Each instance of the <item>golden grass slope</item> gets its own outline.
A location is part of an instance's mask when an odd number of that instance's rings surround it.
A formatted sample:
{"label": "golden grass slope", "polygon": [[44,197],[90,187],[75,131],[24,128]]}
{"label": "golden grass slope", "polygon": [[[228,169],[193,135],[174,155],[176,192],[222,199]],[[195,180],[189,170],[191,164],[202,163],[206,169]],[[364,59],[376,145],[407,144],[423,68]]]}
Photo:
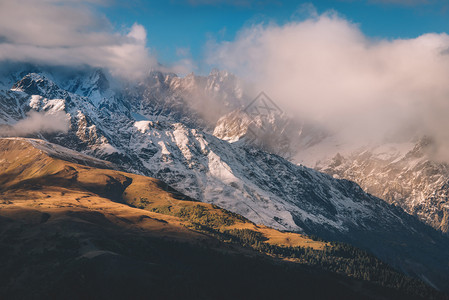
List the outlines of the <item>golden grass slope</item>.
{"label": "golden grass slope", "polygon": [[[299,234],[282,232],[260,225],[256,225],[240,216],[210,204],[198,202],[183,195],[172,189],[162,182],[156,179],[109,169],[102,169],[63,160],[46,151],[45,142],[38,142],[42,147],[36,147],[36,140],[17,139],[0,139],[0,216],[29,219],[42,223],[43,214],[49,218],[60,218],[69,217],[70,213],[88,211],[101,213],[110,221],[133,230],[142,230],[151,235],[186,241],[208,241],[212,243],[216,240],[206,233],[199,231],[195,224],[205,224],[218,231],[223,232],[233,229],[248,229],[259,232],[266,238],[266,242],[274,245],[308,247],[318,250],[323,249],[327,243],[312,240]],[[98,165],[98,160],[92,159],[92,165]],[[84,158],[82,163],[89,164],[89,160]],[[106,162],[105,166],[113,167]]]}

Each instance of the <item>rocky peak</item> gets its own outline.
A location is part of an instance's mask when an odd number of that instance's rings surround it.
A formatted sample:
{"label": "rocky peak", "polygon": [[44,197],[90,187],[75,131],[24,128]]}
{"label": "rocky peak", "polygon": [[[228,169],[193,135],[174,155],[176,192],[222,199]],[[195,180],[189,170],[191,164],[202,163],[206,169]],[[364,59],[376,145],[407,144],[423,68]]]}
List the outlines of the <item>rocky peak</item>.
{"label": "rocky peak", "polygon": [[53,94],[60,90],[58,86],[52,81],[45,76],[41,74],[35,73],[30,73],[25,76],[19,81],[13,85],[12,90],[24,92],[31,95],[40,95]]}

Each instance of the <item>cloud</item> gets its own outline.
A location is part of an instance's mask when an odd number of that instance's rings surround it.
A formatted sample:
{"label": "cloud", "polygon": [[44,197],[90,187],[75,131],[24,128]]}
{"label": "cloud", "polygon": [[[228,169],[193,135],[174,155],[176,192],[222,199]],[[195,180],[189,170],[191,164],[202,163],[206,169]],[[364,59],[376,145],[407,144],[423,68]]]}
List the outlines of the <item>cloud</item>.
{"label": "cloud", "polygon": [[146,32],[143,26],[135,24],[129,29],[128,33],[121,33],[114,31],[112,26],[106,17],[96,13],[95,5],[106,4],[101,1],[89,0],[74,1],[50,0],[1,0],[0,5],[0,60],[20,61],[51,65],[88,65],[108,68],[114,74],[129,78],[137,78],[143,75],[152,67],[156,66],[157,62],[146,47]]}
{"label": "cloud", "polygon": [[339,134],[348,140],[378,140],[397,133],[406,138],[419,134],[430,134],[449,150],[449,135],[447,131],[449,124],[449,83],[449,35],[429,33],[412,39],[372,39],[364,35],[358,26],[333,13],[326,13],[300,22],[293,22],[283,25],[274,24],[253,26],[242,30],[232,41],[212,42],[208,45],[208,63],[229,70],[253,83],[258,90],[263,90],[275,100],[284,111],[291,113],[302,120],[317,123]]}
{"label": "cloud", "polygon": [[69,120],[64,112],[60,111],[52,113],[47,113],[41,112],[31,111],[26,118],[19,121],[12,126],[5,127],[0,127],[0,136],[26,136],[31,134],[42,133],[46,133],[67,132],[69,128]]}
{"label": "cloud", "polygon": [[173,63],[172,64],[167,70],[167,71],[175,73],[178,75],[183,76],[187,75],[189,73],[193,72],[194,70],[198,70],[198,67],[194,59],[193,59],[191,51],[189,47],[177,47],[176,50],[177,61]]}

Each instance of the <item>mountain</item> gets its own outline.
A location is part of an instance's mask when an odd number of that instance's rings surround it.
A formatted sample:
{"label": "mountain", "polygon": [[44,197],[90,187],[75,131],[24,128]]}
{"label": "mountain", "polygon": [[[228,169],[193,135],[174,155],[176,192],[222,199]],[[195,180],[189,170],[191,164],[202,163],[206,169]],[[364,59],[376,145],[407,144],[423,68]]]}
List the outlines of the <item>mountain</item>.
{"label": "mountain", "polygon": [[[214,136],[198,124],[197,114],[189,112],[187,100],[174,97],[172,92],[173,86],[161,84],[167,81],[197,82],[192,79],[177,79],[175,75],[151,73],[145,81],[136,86],[116,89],[104,82],[103,76],[98,75],[98,70],[94,70],[83,79],[57,80],[57,76],[43,72],[27,74],[12,86],[11,90],[1,92],[0,104],[13,113],[4,113],[0,122],[11,127],[32,110],[48,116],[60,112],[65,113],[69,121],[68,133],[39,133],[34,135],[92,156],[112,162],[121,170],[154,177],[162,180],[190,198],[213,204],[243,216],[253,222],[284,230],[319,236],[328,240],[346,242],[368,250],[378,257],[405,273],[419,278],[441,289],[448,289],[449,254],[446,250],[449,245],[449,239],[396,207],[363,191],[358,185],[347,180],[340,180],[306,167],[296,165],[283,158],[242,142],[230,143]],[[221,83],[217,78],[229,78],[225,74],[211,75],[198,88],[206,86],[206,93],[222,90],[206,82]],[[155,94],[154,99],[147,97],[150,92]],[[157,82],[156,86],[152,86],[147,82]],[[179,96],[188,84],[179,90]],[[72,82],[85,82],[80,85]],[[165,105],[167,110],[159,109]]]}
{"label": "mountain", "polygon": [[403,209],[433,227],[445,233],[449,231],[449,206],[448,197],[449,167],[447,163],[434,159],[430,154],[435,146],[434,141],[428,137],[424,137],[405,143],[386,143],[363,147],[353,151],[325,157],[315,164],[315,168],[339,178],[345,178],[356,182],[366,191],[386,201]]}
{"label": "mountain", "polygon": [[241,107],[245,105],[247,96],[244,93],[244,86],[242,82],[232,74],[224,71],[213,70],[208,76],[199,76],[192,73],[184,77],[179,77],[174,74],[155,71],[150,72],[146,79],[141,82],[137,87],[129,88],[125,90],[125,97],[134,107],[134,113],[142,116],[153,117],[158,116],[162,118],[169,118],[185,124],[192,127],[204,129],[212,129],[219,117],[231,110]]}
{"label": "mountain", "polygon": [[150,292],[152,297],[168,299],[183,299],[244,297],[250,299],[265,299],[275,297],[294,299],[300,294],[305,297],[355,299],[444,299],[444,295],[435,291],[423,283],[400,274],[371,255],[347,245],[314,240],[298,234],[280,232],[262,225],[257,225],[240,216],[212,205],[199,202],[176,191],[157,179],[116,171],[114,165],[41,140],[17,138],[0,139],[0,251],[3,255],[0,261],[0,297],[5,298],[60,298],[77,299],[81,297],[118,299],[124,297],[147,298]]}
{"label": "mountain", "polygon": [[282,114],[273,113],[268,116],[261,114],[253,116],[242,110],[236,110],[221,117],[218,121],[214,131],[214,135],[232,143],[236,142],[254,145],[271,153],[278,154],[296,164],[304,165],[338,178],[346,179],[357,183],[367,192],[392,204],[399,207],[427,224],[444,233],[448,233],[449,227],[449,209],[448,196],[449,168],[447,163],[436,155],[437,145],[431,136],[419,135],[404,141],[404,137],[390,137],[382,142],[370,142],[362,143],[340,138],[338,134],[327,131],[315,125],[296,122],[292,119]]}
{"label": "mountain", "polygon": [[303,122],[298,122],[288,116],[277,108],[266,107],[264,103],[258,103],[266,95],[262,93],[243,109],[237,109],[222,116],[217,122],[213,131],[213,135],[221,139],[232,143],[236,142],[243,143],[259,148],[267,152],[279,155],[291,161],[295,161],[295,156],[302,157],[306,151],[302,151],[300,156],[298,153],[301,149],[307,149],[319,143],[329,135],[325,130],[315,126],[311,126]]}

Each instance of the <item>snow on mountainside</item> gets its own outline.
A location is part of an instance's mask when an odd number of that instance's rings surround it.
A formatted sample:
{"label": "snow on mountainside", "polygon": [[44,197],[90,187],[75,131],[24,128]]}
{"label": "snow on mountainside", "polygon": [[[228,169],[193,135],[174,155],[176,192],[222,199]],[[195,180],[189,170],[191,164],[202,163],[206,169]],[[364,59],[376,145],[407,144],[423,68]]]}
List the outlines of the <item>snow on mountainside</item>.
{"label": "snow on mountainside", "polygon": [[[337,178],[342,178],[357,182],[366,191],[392,204],[399,206],[412,215],[417,216],[420,220],[445,233],[449,232],[449,166],[432,158],[433,144],[432,139],[423,137],[400,142],[392,140],[382,143],[366,144],[343,140],[335,135],[315,127],[289,121],[282,123],[279,116],[273,120],[265,119],[267,125],[263,134],[257,134],[258,143],[250,142],[272,153],[278,154],[294,163],[307,166],[329,174]],[[245,136],[250,132],[254,132],[257,127],[257,120],[240,111],[235,111],[220,118],[214,131],[214,135],[231,143],[238,142],[248,143]],[[270,136],[268,143],[263,140],[264,135]],[[279,123],[289,125],[279,128]]]}
{"label": "snow on mountainside", "polygon": [[310,147],[322,141],[328,135],[325,131],[318,128],[309,126],[306,124],[298,122],[290,118],[283,113],[277,113],[262,114],[260,108],[257,108],[257,112],[252,114],[240,109],[235,110],[221,117],[217,122],[213,132],[214,136],[231,143],[237,142],[244,143],[260,148],[268,152],[276,154],[290,160],[297,154],[298,150]]}
{"label": "snow on mountainside", "polygon": [[96,107],[98,107],[105,102],[107,103],[109,99],[114,98],[115,94],[110,88],[109,82],[105,75],[100,70],[96,70],[87,77],[80,77],[70,80],[67,85],[66,89],[69,91],[82,96],[88,97]]}
{"label": "snow on mountainside", "polygon": [[428,224],[445,233],[449,232],[449,166],[445,163],[435,161],[429,156],[432,146],[432,140],[428,138],[422,138],[414,142],[394,144],[386,143],[378,146],[364,147],[355,151],[337,154],[326,158],[322,157],[322,161],[316,161],[315,168],[339,178],[344,178],[357,182],[364,190],[385,200],[389,203],[399,206],[412,215],[416,216]]}
{"label": "snow on mountainside", "polygon": [[[186,101],[178,97],[183,91],[205,88],[207,93],[221,90],[220,82],[225,82],[229,76],[212,74],[211,78],[177,79],[175,75],[150,73],[149,79],[133,90],[114,91],[106,86],[102,79],[91,82],[89,78],[102,78],[94,71],[80,84],[66,84],[72,87],[72,91],[65,90],[46,76],[36,73],[27,74],[8,91],[2,91],[0,95],[0,106],[10,109],[0,115],[2,123],[11,124],[23,118],[29,110],[44,112],[65,111],[70,119],[70,129],[68,133],[41,135],[48,140],[95,157],[108,160],[128,171],[147,175],[161,179],[185,194],[202,201],[212,203],[240,214],[255,222],[283,229],[318,235],[328,239],[350,242],[360,247],[370,249],[373,253],[407,273],[420,277],[424,276],[440,287],[447,288],[449,268],[448,240],[401,210],[365,193],[357,184],[344,180],[339,180],[311,169],[293,164],[279,156],[239,143],[231,144],[192,126],[202,120],[185,109]],[[194,89],[186,83],[178,92],[172,91],[173,82],[187,82],[191,84],[192,80],[202,81]],[[229,99],[230,105],[239,105],[240,98]],[[236,96],[241,96],[236,88]],[[180,122],[186,120],[187,125]]]}

